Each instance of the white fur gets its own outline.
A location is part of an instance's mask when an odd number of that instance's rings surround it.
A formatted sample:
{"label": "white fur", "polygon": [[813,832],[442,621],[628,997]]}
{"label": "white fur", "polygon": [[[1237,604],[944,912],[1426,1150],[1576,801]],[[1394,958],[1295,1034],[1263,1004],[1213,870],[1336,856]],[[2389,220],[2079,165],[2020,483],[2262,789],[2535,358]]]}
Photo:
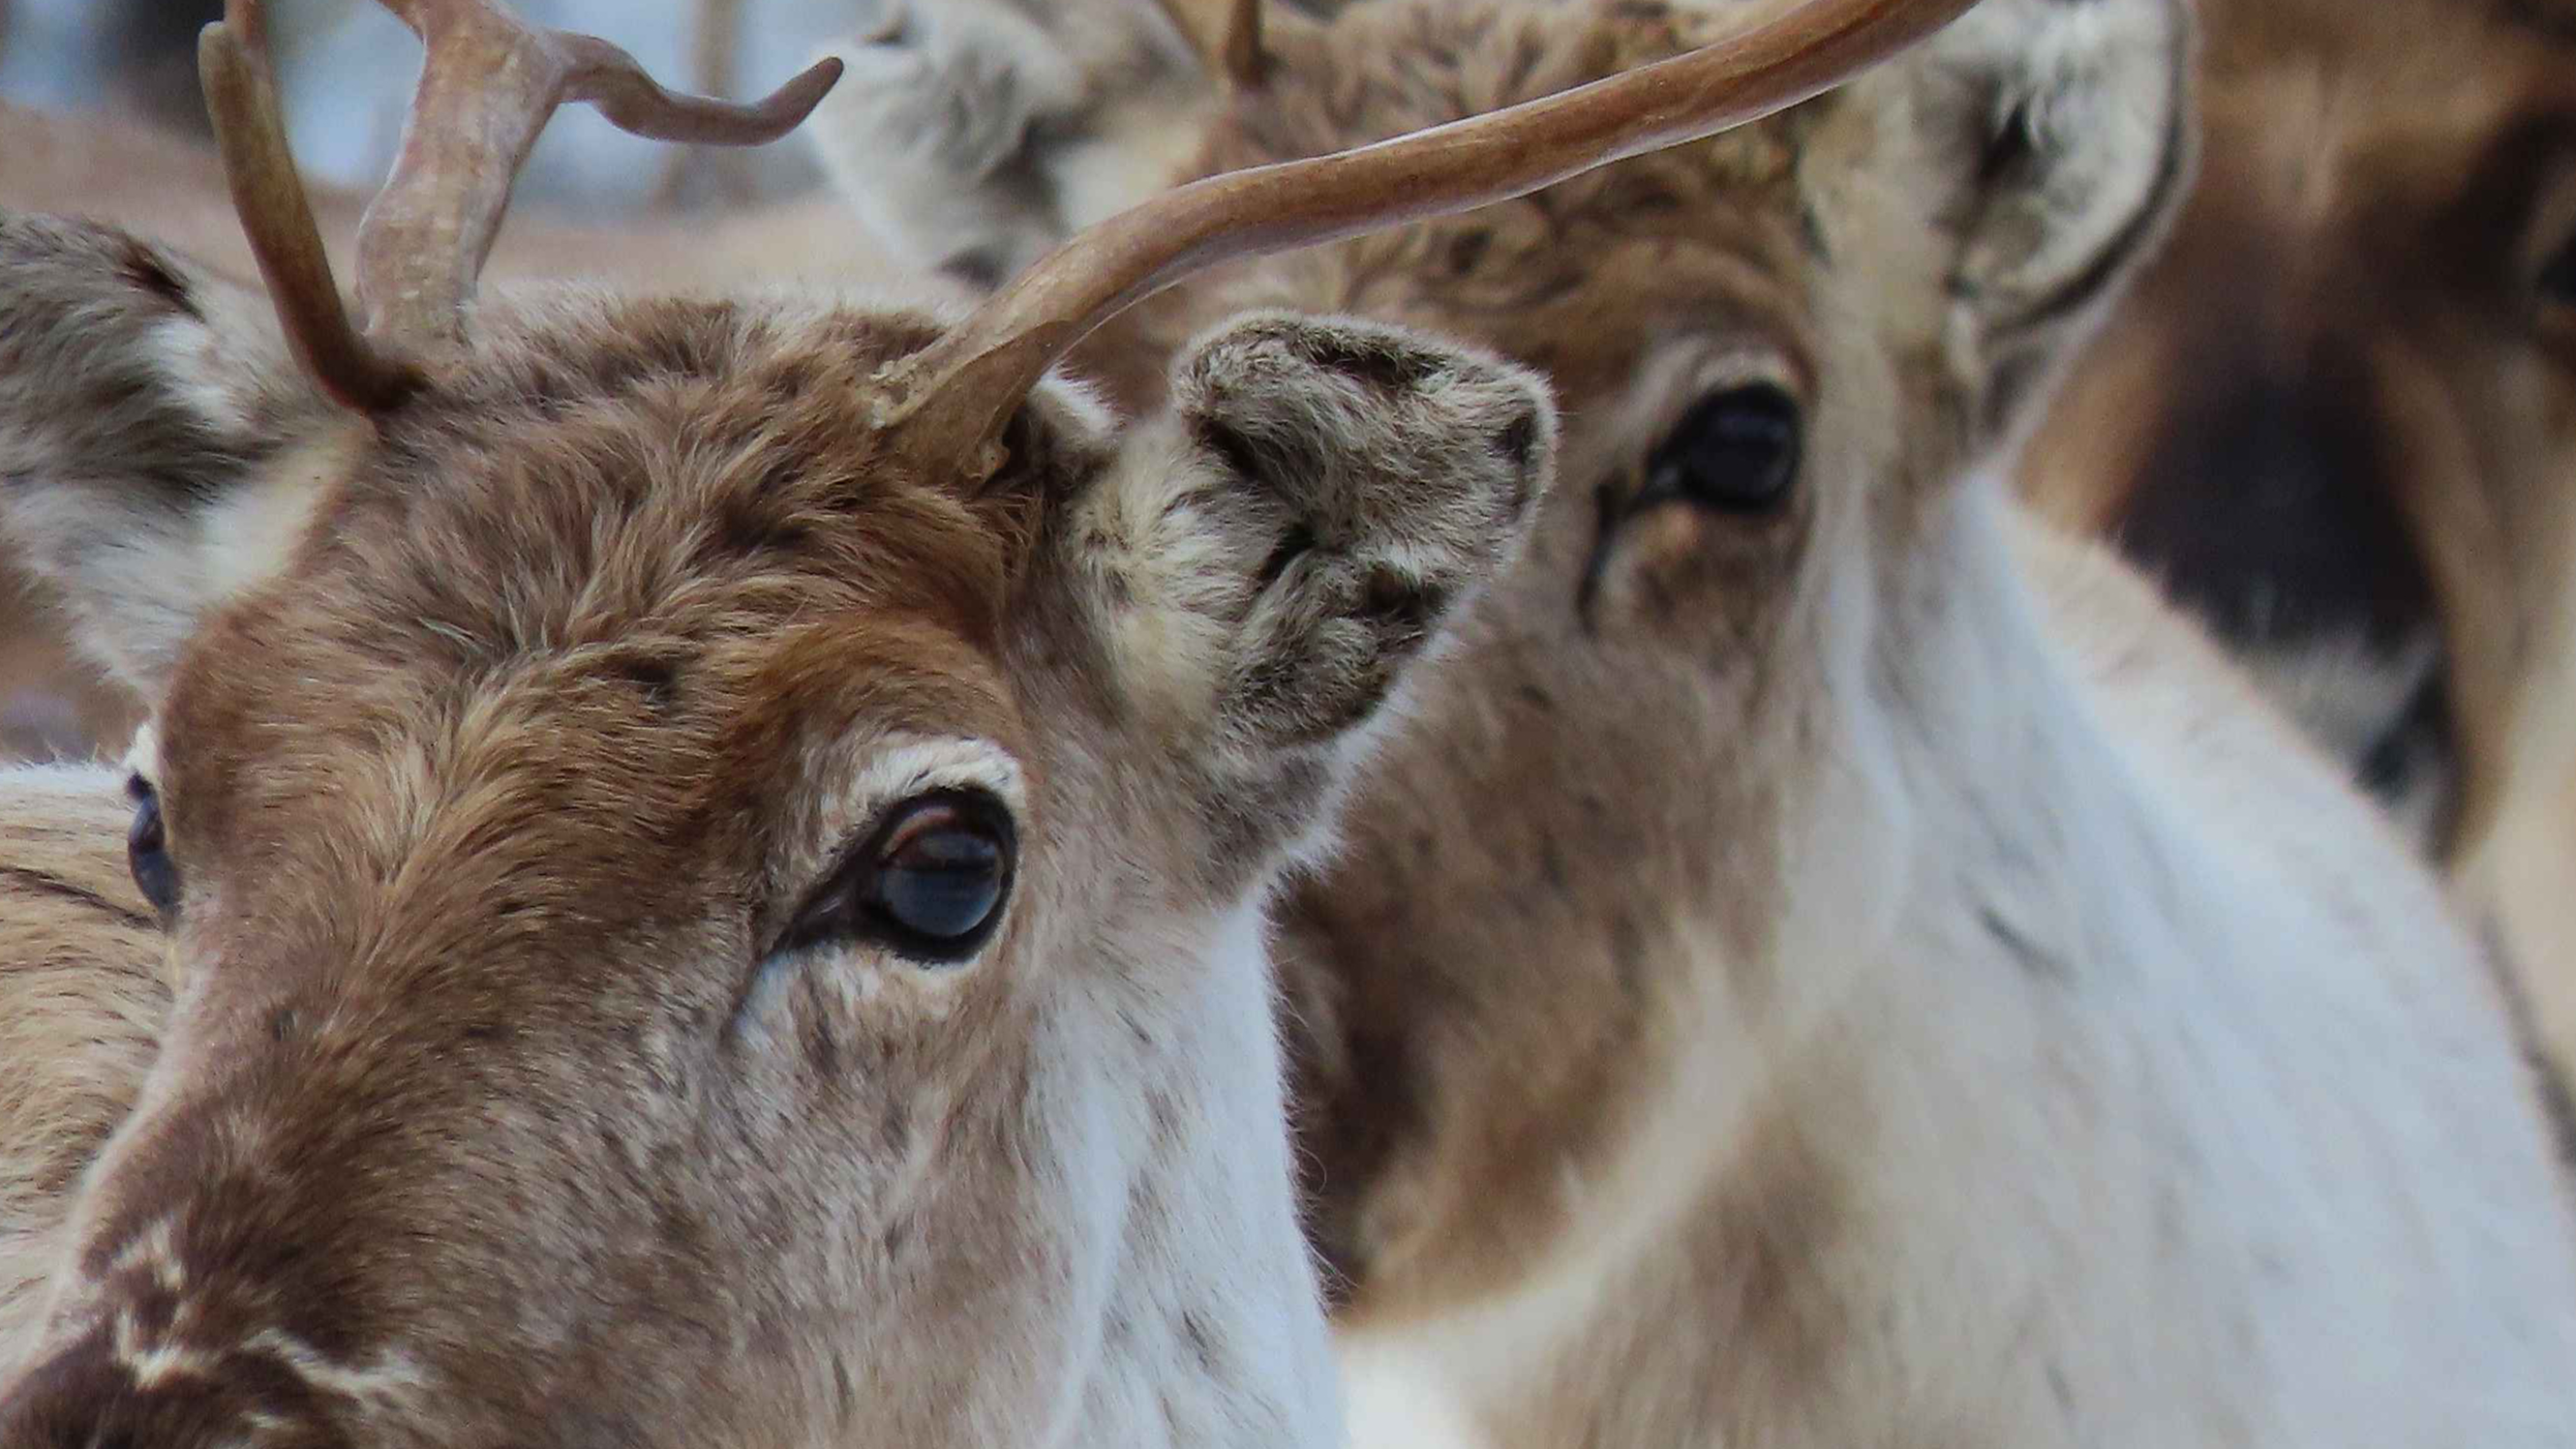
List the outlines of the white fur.
{"label": "white fur", "polygon": [[[1189,1019],[1171,1024],[1169,1057],[1130,1066],[1181,1108],[1183,1131],[1122,1175],[1106,1157],[1080,1166],[1098,1199],[1073,1211],[1123,1216],[1125,1234],[1140,1250],[1117,1262],[1101,1260],[1102,1278],[1069,1285],[1075,1296],[1097,1296],[1106,1305],[1094,1321],[1121,1321],[1133,1330],[1124,1341],[1092,1344],[1062,1428],[1031,1442],[1074,1449],[1111,1445],[1172,1449],[1219,1443],[1327,1445],[1341,1441],[1341,1406],[1312,1267],[1300,1252],[1245,1248],[1300,1240],[1287,1147],[1282,1056],[1273,1020],[1261,903],[1247,902],[1206,940]],[[1169,1013],[1159,1002],[1131,998],[1102,1013],[1091,1041],[1069,1036],[1049,1061],[1062,1080],[1065,1110],[1132,1111],[1143,1096],[1137,1074],[1119,1075],[1124,1012],[1148,1019]],[[1233,1383],[1193,1380],[1180,1319],[1185,1307],[1238,1356]],[[1244,1419],[1244,1383],[1261,1385],[1271,1423]],[[1145,1123],[1129,1120],[1105,1139],[1132,1146],[1155,1140]]]}
{"label": "white fur", "polygon": [[[1672,1219],[1731,1171],[1728,1103],[1782,1109],[1853,1194],[1854,1225],[1817,1269],[1856,1309],[1823,1392],[1832,1443],[1913,1443],[1928,1425],[1975,1425],[1980,1444],[2424,1446],[2576,1444],[2576,1245],[2563,1184],[2539,1154],[2530,1092],[2479,964],[2400,840],[2191,641],[2145,668],[2119,660],[2125,627],[2080,618],[2092,583],[2137,587],[2010,522],[1998,485],[1983,480],[1957,502],[1938,569],[1952,590],[1941,616],[1889,627],[1905,654],[1876,661],[1918,707],[1901,730],[1872,727],[1869,697],[1847,701],[1842,748],[1863,761],[1851,815],[1900,845],[1858,856],[1811,852],[1795,897],[1852,904],[1864,938],[1784,951],[1768,974],[1812,983],[1832,1006],[1796,1033],[1709,1035],[1705,1056],[1736,1061],[1721,1092],[1688,1067],[1660,1084],[1657,1122],[1622,1151],[1629,1190],[1597,1193],[1607,1222],[1498,1301],[1405,1329],[1401,1353],[1371,1342],[1369,1357],[1417,1381],[1406,1396],[1355,1394],[1357,1409],[1443,1396],[1506,1405],[1556,1357],[1633,1311],[1629,1290],[1653,1280]],[[1414,1443],[1408,1418],[1358,1424],[1356,1444]]]}
{"label": "white fur", "polygon": [[[2118,567],[2016,520],[1995,478],[1937,486],[1936,517],[1892,559],[1860,516],[1891,501],[1844,496],[1814,542],[1815,761],[1821,777],[1797,782],[1763,960],[1733,961],[1722,885],[1668,904],[1705,953],[1657,999],[1681,1048],[1634,1070],[1648,1094],[1604,1163],[1551,1181],[1572,1211],[1540,1260],[1462,1305],[1407,1319],[1391,1308],[1343,1336],[1356,1444],[1375,1449],[1542,1443],[1567,1398],[1625,1418],[1601,1442],[1644,1445],[2399,1446],[2576,1445],[2576,1225],[2485,967],[2392,830],[2263,709],[2237,674]],[[2001,431],[2099,296],[2096,262],[2134,249],[2178,179],[2183,45],[2175,6],[2021,0],[1979,6],[1922,52],[1856,86],[1882,152],[1922,159],[1806,178],[1857,259],[1845,279],[1872,340],[1937,336],[1956,376],[1989,380]],[[1745,1144],[1759,1133],[1787,1139],[1833,1188],[1833,1225],[1784,1269],[1796,1306],[1832,1322],[1809,1378],[1779,1380],[1688,1286],[1723,1273],[1700,1240],[1769,1185]],[[1826,360],[1837,456],[1816,466],[1838,489],[1903,476],[1902,402],[1875,358]],[[1568,460],[1572,478],[1596,477],[1661,428],[1683,371],[1671,349],[1623,393],[1636,418],[1599,406]],[[969,180],[896,178],[898,146],[838,175],[928,232],[941,215],[906,198]],[[1922,222],[1917,189],[1956,185],[1972,243]],[[1730,1377],[1722,1385],[1583,1375],[1600,1361]],[[1997,183],[1979,162],[2016,131],[2032,163]]]}

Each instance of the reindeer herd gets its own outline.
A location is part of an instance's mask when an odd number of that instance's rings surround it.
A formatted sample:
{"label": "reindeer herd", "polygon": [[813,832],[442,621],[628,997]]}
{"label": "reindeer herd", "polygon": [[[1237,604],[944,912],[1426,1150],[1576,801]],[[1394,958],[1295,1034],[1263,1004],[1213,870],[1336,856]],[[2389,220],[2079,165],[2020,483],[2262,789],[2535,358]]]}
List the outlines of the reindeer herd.
{"label": "reindeer herd", "polygon": [[[286,145],[260,5],[234,0],[201,51],[232,231],[166,193],[140,225],[0,173],[0,541],[54,592],[81,651],[148,704],[123,763],[0,774],[0,1449],[430,1446],[2339,1446],[2576,1446],[2576,1207],[2509,979],[2401,830],[2148,575],[2030,507],[2164,517],[2182,504],[2116,483],[2035,479],[2083,444],[2046,414],[2057,380],[2176,228],[2209,98],[2180,0],[1361,0],[1328,17],[1240,3],[1119,10],[951,0],[856,39],[757,106],[672,95],[603,41],[525,26],[489,0],[385,0],[428,47],[400,163],[372,201],[307,188]],[[605,278],[600,231],[499,229],[517,164],[567,100],[647,136],[753,144],[804,126],[846,200],[643,241]],[[2440,783],[2486,768],[2503,726],[2441,757]],[[2442,783],[2447,821],[2487,811],[2485,785]]]}

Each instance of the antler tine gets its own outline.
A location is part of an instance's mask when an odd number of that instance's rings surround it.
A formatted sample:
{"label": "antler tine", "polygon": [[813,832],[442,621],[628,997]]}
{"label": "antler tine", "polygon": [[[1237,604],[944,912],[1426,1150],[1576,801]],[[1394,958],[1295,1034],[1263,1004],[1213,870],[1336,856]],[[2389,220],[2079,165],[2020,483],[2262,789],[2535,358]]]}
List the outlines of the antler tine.
{"label": "antler tine", "polygon": [[288,143],[270,69],[264,17],[255,0],[227,0],[225,21],[208,26],[200,37],[200,74],[228,188],[289,343],[305,370],[345,405],[371,413],[394,405],[416,385],[418,373],[408,360],[380,350],[358,333],[345,309]]}
{"label": "antler tine", "polygon": [[766,144],[800,125],[838,79],[842,63],[827,58],[754,105],[675,94],[659,86],[626,52],[596,38],[529,27],[488,0],[382,0],[422,38],[428,52],[394,169],[362,220],[358,239],[359,299],[368,326],[351,325],[285,135],[259,0],[226,0],[225,18],[200,37],[200,70],[229,187],[290,343],[307,370],[342,403],[369,413],[393,407],[418,384],[424,359],[461,344],[477,277],[494,241],[519,167],[553,112],[566,102],[592,103],[620,128],[651,139],[729,145]]}
{"label": "antler tine", "polygon": [[492,0],[380,0],[420,36],[428,54],[395,167],[360,225],[358,293],[373,336],[402,338],[417,347],[448,347],[460,344],[477,277],[494,241],[518,170],[551,114],[565,102],[590,102],[620,128],[651,139],[729,145],[763,144],[800,125],[840,76],[840,61],[823,60],[756,105],[741,105],[672,93],[656,83],[628,53],[597,38],[528,26]]}
{"label": "antler tine", "polygon": [[1066,242],[930,346],[889,368],[884,417],[903,452],[927,467],[959,467],[984,477],[998,466],[998,433],[1048,368],[1102,321],[1159,290],[1224,262],[1316,245],[1523,196],[1597,167],[1746,124],[1814,96],[1939,29],[1971,7],[1975,0],[1812,0],[1769,23],[1695,51],[1545,99],[1334,155],[1266,166],[1198,181],[1112,217]]}

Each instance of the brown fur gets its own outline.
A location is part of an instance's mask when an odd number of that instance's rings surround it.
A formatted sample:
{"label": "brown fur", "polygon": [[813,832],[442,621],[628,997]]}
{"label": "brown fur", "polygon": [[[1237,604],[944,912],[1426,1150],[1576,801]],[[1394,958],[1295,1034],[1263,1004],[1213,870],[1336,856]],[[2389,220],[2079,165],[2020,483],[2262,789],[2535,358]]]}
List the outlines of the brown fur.
{"label": "brown fur", "polygon": [[[1519,369],[1389,328],[1274,315],[1240,320],[1177,355],[1169,408],[1121,428],[1050,383],[1015,418],[999,478],[916,473],[877,427],[882,368],[935,333],[923,314],[807,301],[535,296],[486,300],[474,354],[391,414],[344,418],[289,369],[255,302],[183,259],[98,227],[1,217],[0,452],[0,523],[71,600],[91,647],[157,701],[157,742],[137,763],[158,788],[176,871],[180,1001],[140,1105],[82,1191],[40,1346],[0,1403],[0,1445],[30,1449],[112,1436],[207,1445],[268,1414],[308,1442],[981,1443],[1050,1433],[1321,1446],[1334,1432],[1319,1306],[1293,1215],[1276,1063],[1250,921],[1271,877],[1322,830],[1360,743],[1412,660],[1517,542],[1554,455],[1544,392]],[[875,763],[924,740],[1011,763],[1020,864],[1004,930],[972,961],[933,969],[870,937],[789,951],[776,944],[886,800],[843,798]]]}
{"label": "brown fur", "polygon": [[[749,276],[877,290],[904,278],[904,272],[858,239],[842,209],[827,202],[795,202],[716,217],[647,215],[629,219],[583,218],[532,210],[516,216],[501,237],[489,272],[497,282],[584,278],[620,285],[703,292]],[[258,276],[210,146],[107,115],[56,115],[0,104],[0,207],[98,219],[162,240],[236,283]],[[74,654],[57,599],[8,560],[0,558],[0,761],[118,752],[140,717],[145,704]],[[365,197],[323,186],[314,197],[322,231],[343,271]]]}

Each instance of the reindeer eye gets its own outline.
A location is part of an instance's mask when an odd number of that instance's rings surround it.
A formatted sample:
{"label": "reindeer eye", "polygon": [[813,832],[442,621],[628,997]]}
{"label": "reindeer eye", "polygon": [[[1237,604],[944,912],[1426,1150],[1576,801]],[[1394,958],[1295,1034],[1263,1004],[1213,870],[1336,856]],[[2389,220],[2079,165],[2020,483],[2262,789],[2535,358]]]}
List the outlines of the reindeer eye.
{"label": "reindeer eye", "polygon": [[899,947],[910,937],[911,953],[932,958],[960,956],[980,942],[998,914],[1011,873],[1011,833],[1007,816],[969,797],[924,801],[908,807],[891,832],[869,880],[870,894],[865,904]]}
{"label": "reindeer eye", "polygon": [[962,961],[982,945],[998,922],[1014,873],[1016,837],[1008,811],[989,797],[973,791],[941,791],[896,806],[869,845],[858,852],[790,935],[790,946],[839,937],[877,942],[922,964],[943,965]]}
{"label": "reindeer eye", "polygon": [[176,866],[168,856],[161,805],[152,786],[138,774],[129,778],[126,791],[137,807],[129,830],[128,849],[131,874],[139,890],[166,919],[175,912],[179,894],[179,882]]}
{"label": "reindeer eye", "polygon": [[1800,406],[1783,388],[1765,382],[1724,389],[1700,400],[1650,457],[1646,492],[1649,498],[1675,497],[1729,513],[1755,513],[1777,508],[1791,496],[1801,467]]}

